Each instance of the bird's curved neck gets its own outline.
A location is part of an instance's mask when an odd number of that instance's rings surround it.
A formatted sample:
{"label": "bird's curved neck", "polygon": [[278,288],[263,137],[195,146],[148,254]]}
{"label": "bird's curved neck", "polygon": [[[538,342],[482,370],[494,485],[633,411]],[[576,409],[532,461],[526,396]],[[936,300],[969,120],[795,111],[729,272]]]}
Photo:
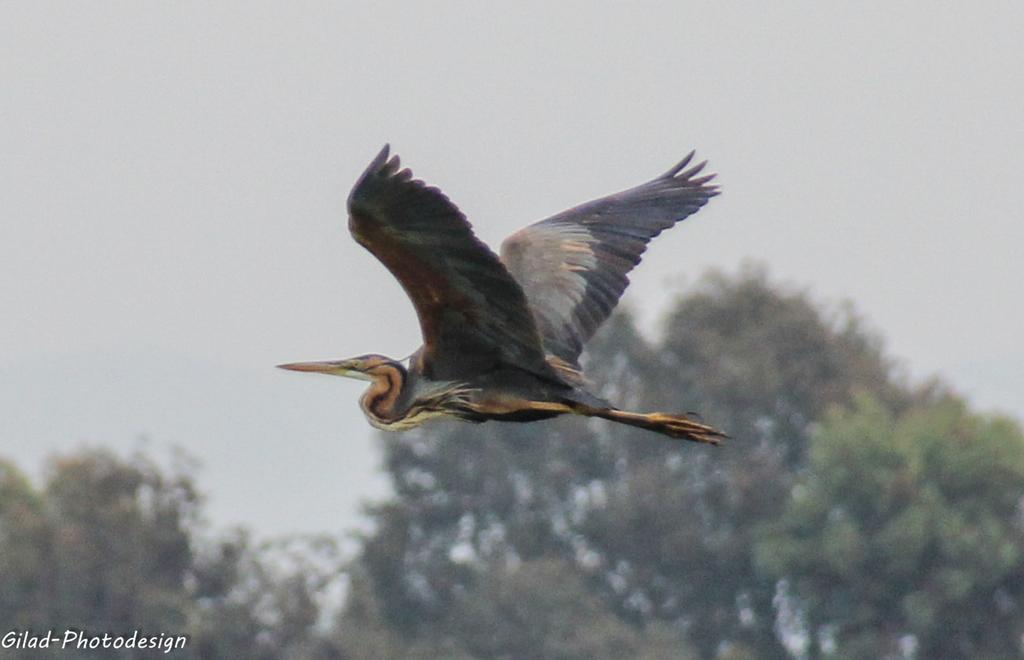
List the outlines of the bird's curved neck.
{"label": "bird's curved neck", "polygon": [[367,373],[373,378],[372,384],[363,395],[361,399],[361,406],[364,412],[374,426],[386,426],[400,416],[396,409],[396,405],[406,383],[407,373],[404,367],[396,362],[389,362],[375,367]]}

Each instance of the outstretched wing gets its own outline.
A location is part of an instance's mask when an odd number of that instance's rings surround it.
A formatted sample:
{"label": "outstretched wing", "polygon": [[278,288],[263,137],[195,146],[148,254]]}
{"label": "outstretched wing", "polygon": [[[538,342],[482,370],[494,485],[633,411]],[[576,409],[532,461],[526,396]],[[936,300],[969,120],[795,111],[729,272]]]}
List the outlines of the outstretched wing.
{"label": "outstretched wing", "polygon": [[475,237],[463,214],[439,190],[413,178],[409,169],[401,169],[399,156],[390,157],[387,144],[356,183],[348,199],[350,232],[357,241],[375,255],[401,283],[416,309],[424,340],[424,350],[420,353],[426,375],[439,379],[457,379],[480,373],[500,363],[519,366],[543,376],[553,376],[545,360],[540,337],[523,291],[492,251]]}
{"label": "outstretched wing", "polygon": [[628,284],[627,273],[639,263],[649,241],[661,232],[694,213],[719,191],[710,183],[715,174],[700,176],[706,162],[687,168],[695,155],[692,151],[677,165],[660,177],[634,188],[583,204],[525,228],[507,238],[501,246],[501,260],[525,292],[541,334],[546,350],[571,364],[575,364],[584,344],[612,311]]}

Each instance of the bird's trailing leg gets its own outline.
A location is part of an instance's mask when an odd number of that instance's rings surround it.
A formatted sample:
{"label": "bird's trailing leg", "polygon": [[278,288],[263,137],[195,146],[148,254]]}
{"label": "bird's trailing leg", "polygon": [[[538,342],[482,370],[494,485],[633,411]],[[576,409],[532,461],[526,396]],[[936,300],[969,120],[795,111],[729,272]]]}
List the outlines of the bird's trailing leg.
{"label": "bird's trailing leg", "polygon": [[727,437],[724,433],[710,426],[695,421],[684,415],[655,412],[643,414],[624,411],[612,408],[604,409],[581,407],[574,410],[576,414],[597,417],[656,432],[671,437],[697,442],[716,445],[723,439]]}
{"label": "bird's trailing leg", "polygon": [[601,408],[589,406],[574,402],[566,403],[531,401],[526,403],[520,410],[526,409],[537,412],[546,412],[556,414],[573,414],[591,417],[597,417],[659,433],[671,437],[702,443],[716,445],[729,436],[710,426],[695,421],[684,415],[655,412],[646,414],[624,411],[613,408]]}

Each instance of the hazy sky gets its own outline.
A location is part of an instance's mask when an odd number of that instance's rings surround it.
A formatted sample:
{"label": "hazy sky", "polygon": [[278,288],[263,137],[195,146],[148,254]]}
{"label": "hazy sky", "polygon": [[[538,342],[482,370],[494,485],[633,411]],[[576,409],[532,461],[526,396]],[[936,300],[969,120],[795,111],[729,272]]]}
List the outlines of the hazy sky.
{"label": "hazy sky", "polygon": [[145,435],[154,451],[181,444],[205,465],[200,477],[215,523],[246,523],[260,532],[339,531],[355,524],[359,501],[385,492],[376,438],[357,409],[362,383],[280,372],[274,363],[378,352],[403,357],[420,343],[413,310],[386,270],[348,237],[343,203],[354,180],[386,141],[420,177],[446,191],[493,246],[522,224],[658,175],[694,146],[719,174],[724,193],[696,216],[655,242],[626,297],[652,331],[671,294],[713,265],[734,272],[745,258],[766,262],[775,278],[807,289],[822,302],[850,298],[916,377],[940,373],[982,407],[1024,416],[1022,177],[1024,173],[1024,15],[1018,3],[884,3],[844,10],[838,3],[374,3],[4,2],[0,8],[0,451],[35,472],[46,455],[91,443],[130,449]]}

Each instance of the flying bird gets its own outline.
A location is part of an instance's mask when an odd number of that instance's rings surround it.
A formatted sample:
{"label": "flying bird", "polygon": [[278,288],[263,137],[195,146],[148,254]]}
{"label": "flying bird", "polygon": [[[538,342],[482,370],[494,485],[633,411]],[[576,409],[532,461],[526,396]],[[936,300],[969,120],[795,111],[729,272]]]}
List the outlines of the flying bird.
{"label": "flying bird", "polygon": [[402,285],[416,309],[424,344],[402,362],[376,353],[342,360],[282,364],[279,368],[362,379],[372,383],[360,399],[361,408],[372,426],[393,432],[413,428],[432,418],[449,417],[472,422],[497,421],[526,422],[567,414],[597,417],[691,441],[716,444],[726,435],[683,414],[639,413],[621,410],[588,390],[578,360],[584,345],[617,304],[628,283],[627,274],[639,263],[650,239],[696,212],[718,191],[702,162],[691,166],[693,151],[661,176],[639,186],[577,206],[518,231],[503,242],[498,256],[476,237],[462,212],[439,190],[415,178],[385,146],[362,174],[348,197],[349,228],[353,238],[381,261]]}

